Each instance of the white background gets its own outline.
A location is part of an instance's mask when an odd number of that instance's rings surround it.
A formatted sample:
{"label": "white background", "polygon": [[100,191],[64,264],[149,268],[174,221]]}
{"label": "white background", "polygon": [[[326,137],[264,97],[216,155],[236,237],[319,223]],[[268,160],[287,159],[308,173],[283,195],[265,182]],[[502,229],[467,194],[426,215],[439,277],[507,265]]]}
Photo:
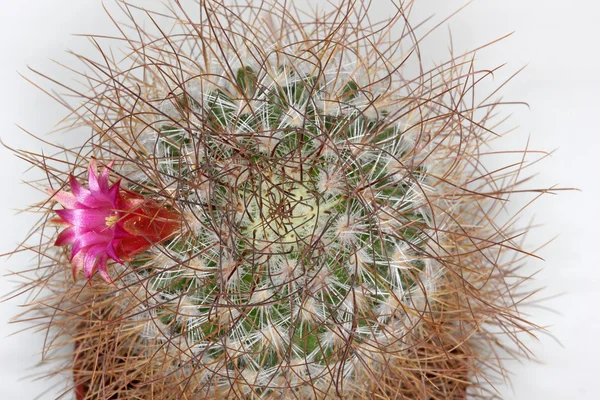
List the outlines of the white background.
{"label": "white background", "polygon": [[[536,277],[536,285],[547,287],[540,297],[552,297],[543,304],[556,312],[534,310],[531,319],[548,328],[560,343],[548,336],[526,341],[542,362],[510,363],[509,368],[513,373],[513,387],[497,386],[503,399],[597,399],[600,352],[599,294],[600,276],[598,244],[600,145],[598,123],[600,112],[600,5],[590,0],[477,0],[456,16],[425,43],[425,61],[441,61],[446,59],[450,26],[456,51],[471,49],[514,31],[513,35],[490,49],[476,54],[478,66],[492,67],[509,62],[495,77],[497,83],[528,63],[527,68],[502,91],[505,101],[526,101],[532,108],[514,107],[512,121],[521,127],[511,136],[516,146],[522,146],[530,135],[533,149],[558,150],[536,168],[540,173],[532,186],[541,187],[555,185],[580,188],[582,192],[565,192],[555,196],[549,195],[536,202],[525,216],[544,224],[529,236],[528,241],[533,246],[558,236],[550,245],[538,252],[546,262],[531,262],[530,270],[543,269]],[[27,65],[68,82],[71,76],[50,62],[50,57],[77,67],[77,62],[65,53],[66,48],[89,54],[92,47],[83,39],[68,35],[72,33],[110,33],[110,20],[104,15],[100,1],[38,0],[15,2],[0,0],[0,137],[7,145],[39,151],[41,145],[18,129],[17,124],[37,135],[45,135],[66,112],[18,75],[17,71],[34,78]],[[44,336],[29,331],[8,337],[20,327],[8,324],[8,319],[19,312],[19,300],[0,303],[0,398],[5,399],[31,399],[47,390],[48,382],[32,382],[23,378],[32,373],[31,368],[38,360]],[[3,148],[0,152],[0,235],[0,253],[11,251],[36,220],[35,215],[15,215],[15,210],[44,196],[21,183],[21,179],[32,179],[33,174],[23,174],[28,165]],[[416,18],[435,13],[438,21],[463,5],[463,0],[420,0]],[[21,255],[2,261],[2,272],[23,269],[31,263],[31,256]],[[0,280],[0,293],[8,293],[13,287],[7,277]],[[66,139],[56,134],[44,138],[60,143]],[[54,399],[55,391],[42,394],[41,399]],[[385,7],[376,11],[386,13]]]}

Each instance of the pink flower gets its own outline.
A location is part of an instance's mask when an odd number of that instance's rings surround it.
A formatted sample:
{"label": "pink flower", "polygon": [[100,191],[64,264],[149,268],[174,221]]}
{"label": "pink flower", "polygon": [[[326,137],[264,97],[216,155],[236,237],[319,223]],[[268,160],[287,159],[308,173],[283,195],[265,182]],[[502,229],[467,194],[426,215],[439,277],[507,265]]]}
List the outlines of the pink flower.
{"label": "pink flower", "polygon": [[106,282],[112,282],[107,270],[108,258],[121,263],[146,250],[156,243],[160,243],[172,237],[180,226],[180,215],[155,202],[147,200],[142,196],[120,188],[120,180],[109,186],[109,169],[112,163],[98,175],[93,159],[89,167],[88,188],[82,187],[71,174],[70,179],[71,192],[57,191],[52,195],[65,209],[55,211],[59,217],[58,223],[69,226],[59,234],[55,243],[56,246],[72,245],[71,259],[74,278],[79,271],[83,269],[86,279],[90,280],[96,270]]}

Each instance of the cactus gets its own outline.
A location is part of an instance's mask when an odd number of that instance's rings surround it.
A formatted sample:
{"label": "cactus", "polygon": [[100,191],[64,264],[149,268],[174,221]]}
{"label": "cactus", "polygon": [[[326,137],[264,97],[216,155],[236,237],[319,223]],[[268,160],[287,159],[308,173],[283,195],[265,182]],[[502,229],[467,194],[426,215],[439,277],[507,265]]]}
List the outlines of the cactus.
{"label": "cactus", "polygon": [[[393,38],[392,29],[405,16],[402,9],[381,26],[364,23],[368,9],[349,1],[338,10],[308,21],[297,18],[292,5],[273,0],[256,7],[200,2],[201,21],[194,21],[181,5],[170,10],[175,31],[161,28],[154,37],[130,14],[137,36],[124,36],[129,45],[128,65],[104,55],[102,62],[87,61],[96,74],[73,117],[93,130],[91,142],[65,172],[63,163],[50,173],[52,199],[68,205],[81,192],[79,171],[91,162],[104,165],[103,185],[148,205],[141,214],[136,207],[115,208],[102,229],[123,226],[128,236],[146,239],[129,253],[123,244],[113,258],[111,243],[80,256],[74,271],[84,270],[89,280],[69,281],[71,259],[78,260],[72,240],[45,237],[42,251],[51,261],[34,283],[51,292],[42,304],[32,304],[32,311],[54,310],[47,326],[60,328],[56,343],[75,343],[72,368],[77,398],[302,398],[463,398],[470,386],[482,397],[488,392],[479,382],[502,370],[501,357],[489,352],[512,345],[498,340],[497,327],[513,332],[535,329],[518,314],[517,303],[528,294],[516,291],[526,279],[520,277],[515,259],[524,253],[514,238],[519,232],[511,225],[494,224],[495,215],[517,186],[522,164],[488,172],[482,164],[482,148],[495,134],[494,110],[500,103],[482,105],[471,98],[474,82],[487,73],[474,70],[471,63],[455,58],[432,71],[406,76],[402,65],[415,57],[418,46],[408,34]],[[44,212],[68,215],[50,200]],[[127,221],[145,221],[145,229],[135,230]],[[70,172],[74,198],[64,186]],[[82,214],[92,213],[91,208],[78,204]],[[153,225],[164,233],[150,234]],[[97,268],[103,279],[91,276]]]}

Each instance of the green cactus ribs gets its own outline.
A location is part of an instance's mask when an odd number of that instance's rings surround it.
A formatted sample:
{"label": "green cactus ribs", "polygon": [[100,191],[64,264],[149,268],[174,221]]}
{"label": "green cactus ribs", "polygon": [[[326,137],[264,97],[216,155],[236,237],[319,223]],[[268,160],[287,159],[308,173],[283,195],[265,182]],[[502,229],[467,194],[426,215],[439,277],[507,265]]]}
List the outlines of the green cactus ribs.
{"label": "green cactus ribs", "polygon": [[[209,126],[188,128],[175,123],[161,126],[156,143],[162,175],[176,186],[182,203],[186,205],[193,234],[170,242],[166,247],[171,259],[155,257],[142,268],[161,300],[158,315],[173,335],[183,336],[193,344],[189,349],[214,378],[225,379],[232,374],[253,375],[255,391],[323,382],[334,373],[351,376],[359,363],[360,353],[382,348],[403,335],[406,316],[399,305],[407,301],[424,266],[421,253],[427,238],[427,213],[419,189],[425,175],[421,167],[410,164],[403,130],[387,112],[365,113],[370,104],[357,102],[362,90],[352,78],[333,95],[327,84],[327,74],[321,79],[280,68],[278,73],[286,75],[282,86],[268,74],[259,74],[249,67],[240,67],[235,74],[236,86],[221,88],[196,96],[187,92],[176,98],[174,105],[180,115],[196,115]],[[401,326],[391,337],[389,325]]]}

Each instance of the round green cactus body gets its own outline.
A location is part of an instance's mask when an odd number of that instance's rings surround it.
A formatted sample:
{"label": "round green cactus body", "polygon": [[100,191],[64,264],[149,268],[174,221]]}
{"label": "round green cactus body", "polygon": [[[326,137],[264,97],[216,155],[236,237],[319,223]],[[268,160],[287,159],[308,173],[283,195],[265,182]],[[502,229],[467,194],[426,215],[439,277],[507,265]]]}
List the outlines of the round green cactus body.
{"label": "round green cactus body", "polygon": [[[277,66],[277,76],[245,66],[235,72],[237,83],[228,91],[223,88],[196,93],[193,79],[185,92],[162,105],[170,109],[175,123],[161,125],[156,138],[147,140],[164,157],[159,161],[166,180],[173,177],[186,210],[186,221],[192,233],[172,241],[165,249],[176,263],[157,258],[144,265],[151,286],[163,300],[157,312],[174,335],[185,335],[191,360],[196,356],[205,379],[217,380],[219,386],[238,380],[247,391],[260,394],[290,390],[326,391],[342,376],[350,387],[361,383],[354,381],[356,370],[377,364],[372,354],[386,355],[411,330],[410,314],[417,312],[411,295],[420,292],[432,269],[425,270],[429,208],[422,193],[426,178],[423,163],[415,163],[414,133],[409,131],[401,101],[395,98],[396,112],[367,99],[372,95],[350,78],[332,87],[327,71],[320,74]],[[177,121],[193,114],[206,125],[191,130],[181,127]],[[327,103],[336,105],[335,111],[324,109]]]}

